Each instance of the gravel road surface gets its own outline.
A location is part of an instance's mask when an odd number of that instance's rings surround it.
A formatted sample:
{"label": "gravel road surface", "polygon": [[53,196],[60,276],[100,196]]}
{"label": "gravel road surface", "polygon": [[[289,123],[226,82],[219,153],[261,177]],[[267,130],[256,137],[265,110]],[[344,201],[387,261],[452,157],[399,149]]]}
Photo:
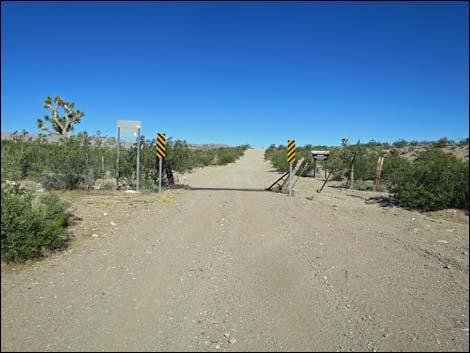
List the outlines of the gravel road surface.
{"label": "gravel road surface", "polygon": [[1,351],[313,351],[469,351],[469,308],[468,225],[433,219],[418,213],[366,202],[359,196],[368,194],[328,187],[320,194],[314,192],[322,183],[317,179],[299,180],[294,197],[263,191],[278,175],[263,158],[263,149],[248,150],[238,162],[227,166],[206,168],[186,176],[184,182],[194,189],[178,192],[172,202],[153,209],[143,210],[132,220],[107,236],[90,239],[88,244],[23,269],[1,274]]}

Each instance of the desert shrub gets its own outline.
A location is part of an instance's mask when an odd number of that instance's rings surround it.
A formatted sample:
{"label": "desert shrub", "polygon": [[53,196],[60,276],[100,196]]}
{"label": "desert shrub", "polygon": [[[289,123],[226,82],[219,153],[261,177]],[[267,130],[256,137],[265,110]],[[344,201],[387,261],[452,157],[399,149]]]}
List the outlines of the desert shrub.
{"label": "desert shrub", "polygon": [[229,163],[231,163],[238,159],[243,153],[244,152],[240,149],[236,148],[219,148],[218,150],[217,148],[216,159],[216,164],[221,165],[225,165]]}
{"label": "desert shrub", "polygon": [[355,180],[369,180],[374,179],[376,172],[377,165],[377,161],[379,156],[379,153],[375,151],[369,151],[367,150],[357,154],[356,158],[355,167]]}
{"label": "desert shrub", "polygon": [[52,190],[61,190],[66,188],[66,181],[64,176],[57,174],[49,174],[45,176],[44,176],[41,183],[45,190],[49,191]]}
{"label": "desert shrub", "polygon": [[49,251],[57,250],[64,247],[67,243],[69,236],[66,229],[68,213],[67,212],[68,205],[62,202],[56,194],[46,194],[41,196],[37,205],[33,207],[32,193],[17,186],[9,186],[2,183],[1,196],[1,251],[2,259],[8,262],[13,261],[18,262],[34,258],[39,258],[43,256]]}
{"label": "desert shrub", "polygon": [[401,168],[404,164],[410,163],[406,159],[400,156],[397,150],[393,150],[385,156],[383,164],[382,169],[381,179],[384,183],[389,184],[391,180],[392,174]]}
{"label": "desert shrub", "polygon": [[71,172],[69,172],[64,175],[60,174],[50,174],[46,175],[41,178],[41,183],[44,188],[49,191],[54,190],[71,190],[79,188],[80,184],[85,182],[83,177],[75,175]]}
{"label": "desert shrub", "polygon": [[332,175],[331,175],[330,179],[334,181],[343,181],[345,178],[345,173],[341,170],[336,170],[338,171],[333,171]]}
{"label": "desert shrub", "polygon": [[396,141],[392,144],[397,148],[402,148],[406,146],[408,145],[406,144],[408,144],[406,140],[402,139]]}
{"label": "desert shrub", "polygon": [[438,148],[440,148],[445,147],[453,142],[446,137],[442,137],[436,142],[435,142],[434,146]]}
{"label": "desert shrub", "polygon": [[[115,161],[115,149],[108,146],[92,146],[90,136],[86,133],[81,133],[59,143],[46,143],[43,135],[39,135],[36,140],[14,137],[9,141],[2,140],[2,180],[17,180],[26,178],[48,183],[50,188],[57,189],[65,189],[90,188],[98,177],[102,177],[108,174],[114,175]],[[50,175],[56,175],[51,180],[47,180]]]}
{"label": "desert shrub", "polygon": [[[173,141],[171,137],[167,139],[167,154],[163,161],[163,174],[169,170],[180,172],[186,172],[191,170],[196,167],[201,167],[219,164],[221,165],[233,162],[240,157],[249,146],[247,145],[242,146],[213,149],[209,148],[196,148],[189,146],[185,140],[177,140]],[[152,190],[158,179],[158,166],[159,162],[156,156],[155,149],[155,139],[141,142],[141,184],[145,190]],[[121,159],[124,172],[120,175],[126,178],[128,184],[132,183],[135,178],[135,168],[137,147],[135,143],[130,150],[125,151]],[[166,182],[164,177],[163,182]]]}
{"label": "desert shrub", "polygon": [[364,191],[370,190],[374,190],[374,182],[371,180],[358,180],[352,184],[352,188],[357,190]]}
{"label": "desert shrub", "polygon": [[166,162],[168,167],[179,172],[185,172],[192,169],[194,167],[195,161],[192,157],[191,149],[185,141],[177,140],[174,142],[170,140],[167,146],[167,152]]}
{"label": "desert shrub", "polygon": [[421,153],[414,162],[402,162],[395,171],[391,174],[391,191],[398,204],[402,207],[427,211],[438,210],[448,208],[452,208],[469,209],[469,168],[468,163],[459,160],[454,156],[438,150],[430,150]]}
{"label": "desert shrub", "polygon": [[[272,145],[267,149],[265,151],[265,159],[271,161],[272,167],[281,172],[285,172],[289,170],[289,163],[287,160],[287,150],[286,146],[282,145],[276,146]],[[296,150],[297,160],[299,160],[302,156],[307,157],[307,161],[309,160],[307,153],[311,152],[304,153],[301,148],[297,147]],[[309,171],[313,167],[313,163],[310,163]],[[312,157],[309,158],[312,159]]]}
{"label": "desert shrub", "polygon": [[267,148],[265,150],[264,155],[264,159],[267,160],[271,160],[277,148],[276,147],[274,144],[272,144]]}
{"label": "desert shrub", "polygon": [[372,139],[366,144],[365,145],[366,147],[371,148],[376,148],[381,146],[381,143],[376,141],[373,139]]}
{"label": "desert shrub", "polygon": [[152,180],[148,178],[144,178],[142,184],[142,191],[148,193],[156,191],[158,191],[158,185]]}
{"label": "desert shrub", "polygon": [[2,141],[1,151],[2,165],[2,180],[19,180],[27,176],[32,167],[32,150],[30,142],[32,140],[26,138],[27,133],[24,129],[22,132],[15,131],[11,137],[11,141]]}
{"label": "desert shrub", "polygon": [[[28,132],[14,133],[11,139],[1,141],[1,180],[20,180],[26,178],[41,182],[47,190],[82,189],[89,189],[95,186],[98,179],[116,177],[116,142],[114,138],[104,137],[91,137],[85,132],[63,139],[58,143],[47,143],[45,135],[39,135],[37,139],[26,138]],[[243,155],[245,150],[251,147],[246,144],[241,146],[215,149],[205,148],[193,148],[184,141],[167,138],[167,155],[163,162],[164,170],[169,169],[184,173],[196,167],[231,163]],[[137,141],[122,141],[119,159],[120,163],[119,174],[122,183],[128,185],[135,185],[136,177]],[[142,185],[148,181],[155,183],[155,175],[158,175],[158,161],[155,150],[155,139],[147,140],[141,135],[141,160],[140,167]]]}
{"label": "desert shrub", "polygon": [[4,180],[17,181],[21,179],[21,171],[16,159],[12,155],[7,148],[4,148],[5,143],[2,140],[1,159],[1,180],[4,181]]}
{"label": "desert shrub", "polygon": [[196,149],[192,151],[192,158],[194,167],[202,167],[212,165],[215,163],[216,153],[217,152],[213,149]]}
{"label": "desert shrub", "polygon": [[458,143],[459,146],[463,146],[467,145],[468,147],[469,143],[469,138],[465,138],[465,139],[460,140]]}
{"label": "desert shrub", "polygon": [[347,166],[346,161],[338,157],[337,154],[333,154],[328,160],[328,171],[332,171],[331,180],[340,181],[344,180],[346,176],[347,170]]}
{"label": "desert shrub", "polygon": [[95,184],[97,188],[104,190],[114,190],[115,188],[115,180],[113,179],[99,179]]}
{"label": "desert shrub", "polygon": [[[352,187],[359,190],[373,190],[378,157],[385,156],[382,171],[382,183],[379,187],[379,191],[389,190],[401,207],[423,210],[437,210],[451,207],[469,210],[469,169],[468,162],[461,161],[452,155],[443,152],[435,147],[436,143],[426,143],[427,150],[420,153],[415,161],[410,161],[399,155],[407,152],[398,149],[409,144],[404,140],[395,141],[392,151],[384,156],[383,146],[372,141],[367,144],[343,145],[339,147],[330,147],[331,154],[326,167],[328,171],[332,171],[332,180],[342,180],[348,176],[352,156],[356,156],[354,179]],[[287,171],[289,166],[286,160],[286,147],[271,145],[265,150],[265,159],[271,161],[273,167],[280,171]],[[297,147],[299,157],[313,149],[325,149],[325,146],[314,146],[308,145],[304,147]],[[412,146],[416,145],[416,141],[412,141]],[[448,139],[445,143],[449,143]],[[321,165],[320,161],[317,165]]]}
{"label": "desert shrub", "polygon": [[287,160],[286,154],[286,150],[285,149],[282,151],[278,150],[273,156],[271,160],[272,164],[274,168],[281,172],[285,172],[289,170],[289,163]]}

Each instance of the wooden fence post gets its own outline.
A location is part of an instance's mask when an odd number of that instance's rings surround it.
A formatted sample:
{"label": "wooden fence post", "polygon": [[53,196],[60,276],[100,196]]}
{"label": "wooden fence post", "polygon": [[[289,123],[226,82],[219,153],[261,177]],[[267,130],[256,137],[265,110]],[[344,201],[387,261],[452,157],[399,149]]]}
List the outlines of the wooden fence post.
{"label": "wooden fence post", "polygon": [[351,159],[349,175],[349,178],[347,183],[347,187],[349,188],[351,187],[354,180],[354,171],[356,155],[355,153]]}
{"label": "wooden fence post", "polygon": [[374,190],[377,191],[379,187],[380,183],[381,176],[384,157],[379,157],[378,159],[376,171],[375,181],[374,186]]}

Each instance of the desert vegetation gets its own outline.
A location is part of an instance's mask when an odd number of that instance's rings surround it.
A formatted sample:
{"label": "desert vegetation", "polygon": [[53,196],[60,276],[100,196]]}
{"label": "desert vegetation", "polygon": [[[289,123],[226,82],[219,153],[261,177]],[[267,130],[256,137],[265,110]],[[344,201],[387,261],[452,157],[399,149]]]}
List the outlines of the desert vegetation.
{"label": "desert vegetation", "polygon": [[[436,141],[408,142],[402,139],[391,143],[381,143],[373,140],[367,143],[357,143],[351,146],[346,138],[342,140],[341,146],[316,146],[308,145],[297,148],[297,159],[303,157],[309,165],[305,172],[310,176],[314,165],[311,150],[331,150],[331,157],[326,161],[317,161],[317,168],[332,174],[331,179],[339,181],[345,181],[344,187],[350,187],[360,190],[373,190],[378,157],[384,157],[380,190],[390,192],[392,201],[401,207],[426,211],[432,211],[450,208],[469,210],[469,175],[468,152],[468,138],[460,141],[451,141],[444,137]],[[265,159],[270,161],[275,169],[284,172],[289,168],[286,158],[286,147],[271,145],[265,152]],[[466,149],[466,155],[462,158],[457,158],[452,152],[457,148]]]}
{"label": "desert vegetation", "polygon": [[65,247],[69,239],[69,234],[66,228],[69,215],[68,210],[68,204],[60,200],[56,193],[46,193],[40,196],[37,200],[33,200],[32,192],[20,187],[17,183],[2,183],[1,194],[1,253],[3,261],[23,261],[29,259],[42,257],[49,252]]}
{"label": "desert vegetation", "polygon": [[[48,135],[42,134],[32,137],[24,130],[14,132],[9,139],[1,140],[1,210],[2,214],[1,233],[1,249],[2,259],[6,261],[21,261],[32,258],[39,258],[51,251],[62,248],[67,244],[69,237],[67,230],[68,208],[53,191],[60,190],[114,189],[116,185],[116,139],[103,136],[98,131],[94,137],[84,131],[74,135],[74,129],[85,114],[75,109],[74,102],[68,102],[59,97],[46,97],[44,107],[52,113],[37,120],[38,128],[48,132]],[[175,183],[173,172],[186,172],[199,167],[232,163],[242,156],[249,145],[233,147],[205,148],[194,148],[185,141],[168,138],[167,143],[167,157],[163,161],[164,176],[163,185],[170,186]],[[148,192],[155,191],[158,183],[158,161],[156,155],[156,141],[142,136],[140,145],[141,151],[140,173],[142,190]],[[120,151],[120,188],[136,187],[136,169],[138,141],[124,142]],[[47,138],[52,135],[57,137],[53,143]],[[25,189],[24,184],[36,185]]]}
{"label": "desert vegetation", "polygon": [[[111,179],[115,177],[116,171],[116,159],[115,138],[91,136],[85,132],[73,135],[58,143],[47,143],[44,135],[40,135],[36,138],[27,137],[27,131],[14,132],[10,140],[2,140],[1,147],[1,180],[19,181],[26,179],[40,183],[47,190],[57,190],[90,189],[97,186],[96,182],[100,179]],[[190,147],[186,141],[179,140],[173,141],[170,137],[167,141],[167,156],[164,160],[164,169],[179,172],[186,172],[198,167],[214,165],[224,165],[236,161],[249,146],[225,147],[210,149],[199,149]],[[152,184],[156,184],[158,161],[155,154],[155,139],[149,140],[142,136],[141,147],[141,179],[144,187],[152,188]],[[135,186],[137,149],[137,140],[120,150],[120,176],[125,186]],[[171,180],[163,179],[167,184],[171,184]],[[104,184],[108,189],[115,185]]]}

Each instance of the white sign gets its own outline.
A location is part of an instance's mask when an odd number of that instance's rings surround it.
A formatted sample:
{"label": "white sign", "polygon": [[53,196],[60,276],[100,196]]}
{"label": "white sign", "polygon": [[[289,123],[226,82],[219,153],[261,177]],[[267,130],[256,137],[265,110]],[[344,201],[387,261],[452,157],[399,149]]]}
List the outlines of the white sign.
{"label": "white sign", "polygon": [[117,123],[118,128],[119,127],[121,136],[132,136],[137,137],[138,135],[138,130],[141,129],[141,121],[127,120],[118,120]]}
{"label": "white sign", "polygon": [[312,155],[315,161],[316,160],[328,160],[330,153],[330,151],[324,151],[312,150]]}

